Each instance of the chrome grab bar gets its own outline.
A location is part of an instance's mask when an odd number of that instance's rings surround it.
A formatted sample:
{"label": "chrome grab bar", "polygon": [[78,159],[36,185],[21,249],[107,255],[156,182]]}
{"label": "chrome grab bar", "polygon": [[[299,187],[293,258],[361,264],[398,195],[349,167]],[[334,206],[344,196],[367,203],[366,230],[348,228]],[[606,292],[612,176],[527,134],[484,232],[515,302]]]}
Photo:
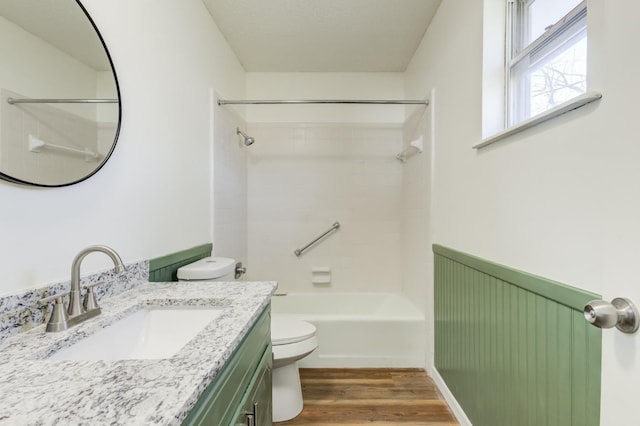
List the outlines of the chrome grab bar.
{"label": "chrome grab bar", "polygon": [[309,248],[315,244],[330,233],[336,230],[340,227],[340,223],[336,221],[332,224],[331,228],[326,231],[309,243],[305,246],[301,248],[294,251],[294,254],[299,257],[301,255]]}
{"label": "chrome grab bar", "polygon": [[226,100],[220,99],[217,104],[221,106],[226,105],[285,105],[316,104],[364,104],[387,105],[429,105],[429,100],[425,99],[419,100],[363,100],[345,99],[341,100],[331,99],[287,100]]}

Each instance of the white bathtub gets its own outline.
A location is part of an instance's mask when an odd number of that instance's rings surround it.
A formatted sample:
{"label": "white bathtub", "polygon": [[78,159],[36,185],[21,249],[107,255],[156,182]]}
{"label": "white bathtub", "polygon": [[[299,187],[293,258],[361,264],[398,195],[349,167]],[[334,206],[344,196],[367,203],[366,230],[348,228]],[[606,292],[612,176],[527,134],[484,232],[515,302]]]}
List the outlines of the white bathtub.
{"label": "white bathtub", "polygon": [[285,296],[273,296],[272,301],[272,315],[302,319],[316,325],[319,347],[312,354],[298,363],[302,367],[347,368],[404,367],[425,368],[426,330],[424,315],[403,295],[388,293],[290,293]]}

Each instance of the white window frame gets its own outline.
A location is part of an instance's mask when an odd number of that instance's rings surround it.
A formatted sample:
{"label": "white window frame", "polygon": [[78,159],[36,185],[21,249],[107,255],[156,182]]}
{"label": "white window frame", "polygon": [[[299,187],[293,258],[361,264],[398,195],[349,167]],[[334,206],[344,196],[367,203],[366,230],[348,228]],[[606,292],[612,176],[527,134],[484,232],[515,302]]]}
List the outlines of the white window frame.
{"label": "white window frame", "polygon": [[[587,29],[587,1],[584,0],[577,6],[535,40],[524,46],[524,40],[529,21],[527,14],[528,6],[536,0],[508,0],[506,33],[505,102],[506,124],[508,128],[532,117],[529,108],[530,95],[527,82],[516,78],[517,73],[513,71],[520,67],[531,67],[541,60],[558,51],[568,42],[572,40]],[[582,96],[579,92],[575,97]],[[527,77],[527,72],[522,74]]]}

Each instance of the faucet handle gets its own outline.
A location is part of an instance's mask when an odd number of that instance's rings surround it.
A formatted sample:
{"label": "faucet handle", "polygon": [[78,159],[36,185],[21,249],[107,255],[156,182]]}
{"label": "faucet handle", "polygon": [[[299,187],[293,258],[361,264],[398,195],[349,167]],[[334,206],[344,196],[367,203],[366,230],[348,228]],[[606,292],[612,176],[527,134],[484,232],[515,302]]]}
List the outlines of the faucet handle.
{"label": "faucet handle", "polygon": [[48,332],[55,332],[65,330],[68,328],[68,315],[63,303],[63,299],[69,292],[65,292],[44,298],[39,301],[40,304],[45,305],[53,300],[54,302],[51,315],[47,323],[46,330]]}
{"label": "faucet handle", "polygon": [[63,298],[69,295],[69,292],[62,292],[57,294],[40,299],[38,302],[41,306],[48,305],[51,301],[55,301],[56,304],[62,304],[63,302]]}
{"label": "faucet handle", "polygon": [[102,282],[97,283],[85,286],[86,292],[84,296],[83,305],[84,309],[88,312],[93,310],[100,309],[95,292],[94,291],[94,287],[99,284],[102,284]]}

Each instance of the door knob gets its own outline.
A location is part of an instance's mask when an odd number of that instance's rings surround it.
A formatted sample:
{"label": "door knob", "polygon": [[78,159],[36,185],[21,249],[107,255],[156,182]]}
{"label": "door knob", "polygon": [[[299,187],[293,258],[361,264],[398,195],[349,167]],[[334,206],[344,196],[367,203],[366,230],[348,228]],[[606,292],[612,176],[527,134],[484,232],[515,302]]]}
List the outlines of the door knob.
{"label": "door knob", "polygon": [[633,333],[637,331],[640,325],[639,319],[640,315],[637,308],[629,299],[623,298],[615,298],[610,303],[602,300],[594,300],[587,303],[584,308],[584,315],[586,320],[593,325],[602,328],[610,328],[615,327],[619,330],[625,333]]}

